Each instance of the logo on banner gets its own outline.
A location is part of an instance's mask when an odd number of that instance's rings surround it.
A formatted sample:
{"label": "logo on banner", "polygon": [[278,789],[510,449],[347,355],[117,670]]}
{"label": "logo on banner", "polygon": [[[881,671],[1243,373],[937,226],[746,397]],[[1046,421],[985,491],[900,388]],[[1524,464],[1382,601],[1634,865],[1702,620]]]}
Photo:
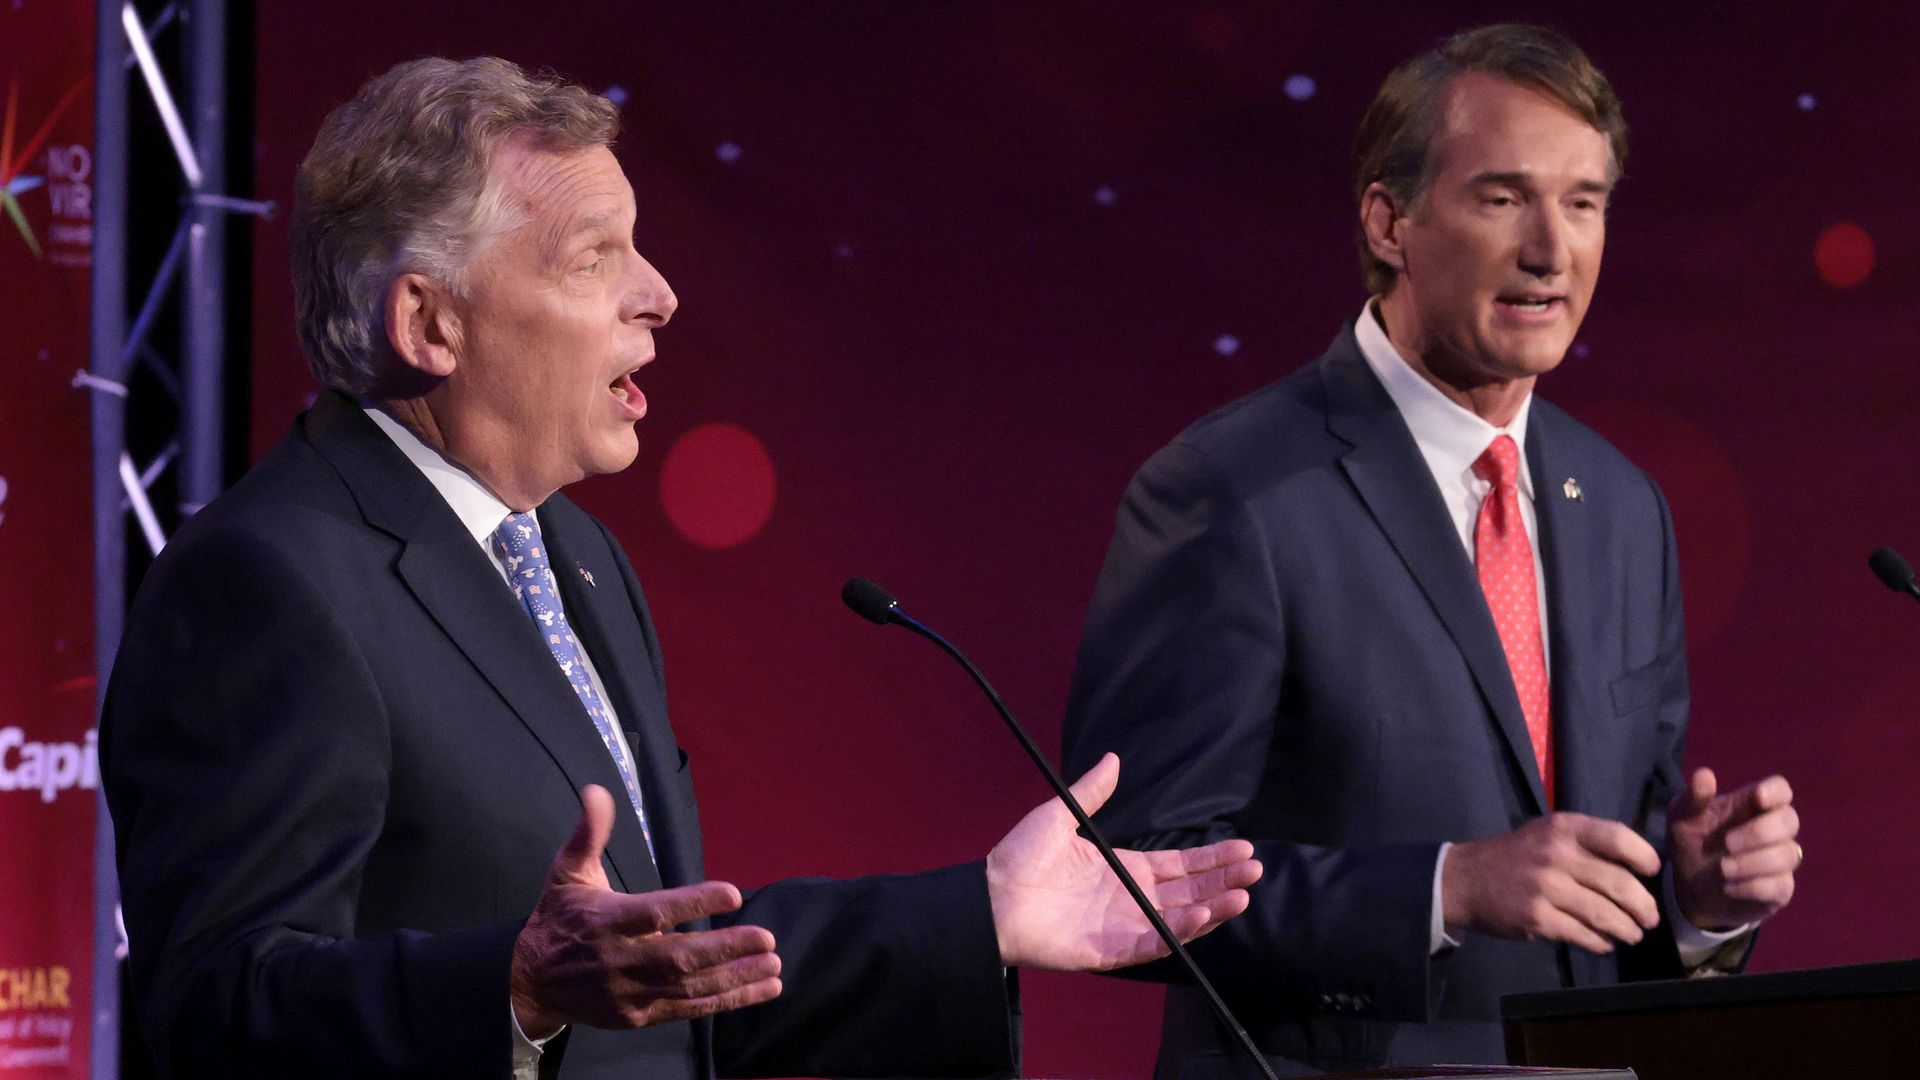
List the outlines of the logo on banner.
{"label": "logo on banner", "polygon": [[[65,266],[90,265],[92,234],[91,150],[83,144],[47,144],[54,125],[92,81],[90,75],[69,88],[30,136],[19,138],[23,128],[19,116],[20,83],[17,78],[9,82],[4,118],[0,123],[0,210],[10,221],[31,254]],[[52,213],[45,248],[25,213],[21,196],[45,188]],[[44,161],[44,173],[37,175],[27,173],[27,166],[36,160]]]}
{"label": "logo on banner", "polygon": [[68,791],[97,789],[99,781],[97,730],[87,730],[83,743],[30,741],[21,727],[9,726],[0,729],[0,793],[19,792],[36,793],[42,802],[50,803]]}

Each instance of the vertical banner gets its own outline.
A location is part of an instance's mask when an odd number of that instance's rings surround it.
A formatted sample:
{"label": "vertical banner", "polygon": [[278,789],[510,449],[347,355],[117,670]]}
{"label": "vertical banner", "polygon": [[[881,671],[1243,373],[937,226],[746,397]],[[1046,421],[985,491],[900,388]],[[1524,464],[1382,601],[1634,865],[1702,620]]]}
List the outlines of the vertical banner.
{"label": "vertical banner", "polygon": [[0,658],[0,950],[0,1080],[87,1077],[93,945],[93,845],[98,777],[94,721],[97,686],[93,643],[89,399],[72,381],[88,365],[92,187],[94,11],[91,0],[13,0],[0,6]]}

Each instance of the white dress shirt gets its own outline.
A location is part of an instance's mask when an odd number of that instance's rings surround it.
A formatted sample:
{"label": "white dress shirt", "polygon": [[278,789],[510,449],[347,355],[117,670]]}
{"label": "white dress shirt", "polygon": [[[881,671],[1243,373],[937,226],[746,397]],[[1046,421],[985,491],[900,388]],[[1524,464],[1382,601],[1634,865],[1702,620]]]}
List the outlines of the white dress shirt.
{"label": "white dress shirt", "polygon": [[[1354,323],[1356,340],[1367,364],[1383,386],[1408,427],[1430,471],[1470,561],[1475,557],[1475,528],[1480,507],[1492,486],[1473,472],[1473,464],[1497,436],[1509,435],[1520,450],[1518,486],[1522,516],[1533,557],[1544,661],[1551,672],[1545,573],[1540,553],[1534,484],[1524,447],[1532,395],[1525,397],[1510,424],[1498,428],[1442,393],[1404,359],[1389,338],[1372,300]],[[1724,932],[1705,931],[1693,926],[1680,911],[1673,897],[1671,865],[1663,870],[1663,896],[1683,965],[1691,969],[1700,966],[1726,943],[1751,931],[1751,925]],[[1433,954],[1459,945],[1455,929],[1445,926],[1442,899],[1442,873],[1450,844],[1441,844],[1433,878],[1430,941]]]}
{"label": "white dress shirt", "polygon": [[[362,403],[363,410],[433,485],[498,571],[504,584],[511,588],[510,571],[491,538],[513,510],[464,469],[421,441],[415,434],[379,408]],[[636,776],[637,767],[614,706],[583,642],[579,650],[586,675],[604,708],[625,766]],[[552,1036],[535,1040],[525,1035],[510,1007],[513,1041],[513,1080],[536,1080],[542,1049]],[[557,592],[552,601],[565,614],[562,599]],[[579,717],[581,724],[592,725],[583,710]],[[625,804],[625,799],[615,799],[616,804]]]}

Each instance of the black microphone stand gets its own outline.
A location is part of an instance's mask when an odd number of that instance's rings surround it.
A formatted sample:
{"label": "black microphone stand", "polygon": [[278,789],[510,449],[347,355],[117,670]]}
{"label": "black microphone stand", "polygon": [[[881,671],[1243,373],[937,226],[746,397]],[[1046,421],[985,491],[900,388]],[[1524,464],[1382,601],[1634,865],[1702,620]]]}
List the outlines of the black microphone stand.
{"label": "black microphone stand", "polygon": [[866,578],[849,579],[842,591],[843,600],[857,613],[879,624],[896,623],[931,641],[962,666],[989,699],[999,715],[1102,856],[1156,932],[1204,994],[1219,1022],[1228,1029],[1266,1080],[1277,1080],[1276,1074],[1199,966],[1168,926],[1066,784],[979,669],[946,639],[905,612],[893,596]]}

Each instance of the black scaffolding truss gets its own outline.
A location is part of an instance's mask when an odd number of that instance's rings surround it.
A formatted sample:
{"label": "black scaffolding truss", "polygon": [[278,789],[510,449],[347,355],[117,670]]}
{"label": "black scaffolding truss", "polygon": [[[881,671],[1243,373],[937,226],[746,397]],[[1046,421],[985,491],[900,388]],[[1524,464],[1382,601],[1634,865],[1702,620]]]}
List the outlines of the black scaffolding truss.
{"label": "black scaffolding truss", "polygon": [[[73,383],[91,392],[97,664],[108,670],[120,639],[130,577],[160,552],[171,529],[217,495],[227,477],[227,319],[236,298],[228,294],[226,233],[230,214],[271,216],[273,204],[233,197],[228,191],[228,14],[226,0],[184,0],[144,15],[131,0],[96,0],[96,109],[90,362]],[[96,835],[94,996],[91,1077],[110,1080],[121,1075],[120,961],[125,955],[110,818],[101,800]],[[150,213],[156,204],[179,218],[151,276],[134,282],[136,213]],[[135,154],[136,136],[157,123],[172,153]],[[162,432],[158,448],[138,456],[130,429]],[[178,351],[155,344],[155,328],[178,325]],[[177,190],[178,202],[133,197],[135,180],[144,192]],[[165,64],[154,43],[170,32],[174,64]],[[156,505],[155,490],[173,491],[172,505]],[[184,113],[173,88],[185,88]],[[130,532],[142,542],[131,552]]]}

